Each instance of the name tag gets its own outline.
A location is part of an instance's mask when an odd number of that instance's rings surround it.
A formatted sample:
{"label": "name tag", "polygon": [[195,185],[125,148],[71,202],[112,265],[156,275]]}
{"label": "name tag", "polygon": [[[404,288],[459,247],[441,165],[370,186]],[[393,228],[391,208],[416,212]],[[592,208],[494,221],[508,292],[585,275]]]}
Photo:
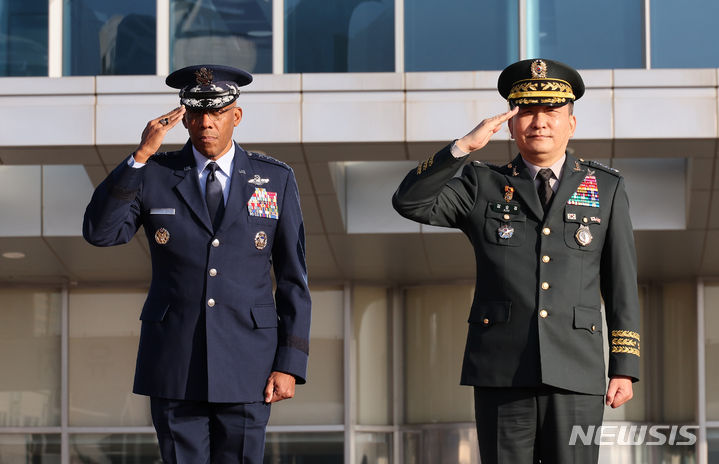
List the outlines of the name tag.
{"label": "name tag", "polygon": [[491,202],[490,205],[491,210],[497,213],[503,213],[513,215],[519,214],[520,211],[519,204],[514,202],[510,203],[504,202]]}
{"label": "name tag", "polygon": [[173,208],[153,208],[149,211],[151,215],[175,215],[175,209]]}

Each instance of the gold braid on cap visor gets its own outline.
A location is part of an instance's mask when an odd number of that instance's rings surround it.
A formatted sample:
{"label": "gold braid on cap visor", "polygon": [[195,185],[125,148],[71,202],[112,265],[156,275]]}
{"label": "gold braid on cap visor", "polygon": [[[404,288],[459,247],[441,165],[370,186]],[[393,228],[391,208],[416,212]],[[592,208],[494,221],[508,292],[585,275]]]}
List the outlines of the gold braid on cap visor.
{"label": "gold braid on cap visor", "polygon": [[530,98],[549,98],[553,97],[559,99],[575,99],[571,85],[565,81],[556,79],[549,80],[539,79],[525,80],[519,81],[513,85],[507,98],[509,100],[514,100],[527,97]]}

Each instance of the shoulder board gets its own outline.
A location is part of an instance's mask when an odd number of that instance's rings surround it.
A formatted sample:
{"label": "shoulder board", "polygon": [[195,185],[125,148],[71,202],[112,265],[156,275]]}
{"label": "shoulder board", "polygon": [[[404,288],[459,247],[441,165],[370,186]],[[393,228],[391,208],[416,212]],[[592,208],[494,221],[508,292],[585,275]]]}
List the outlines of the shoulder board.
{"label": "shoulder board", "polygon": [[277,165],[283,167],[287,169],[292,169],[287,164],[270,156],[256,152],[247,151],[247,156],[251,159],[268,163]]}
{"label": "shoulder board", "polygon": [[585,161],[580,159],[581,163],[591,168],[595,168],[611,174],[617,176],[621,176],[618,170],[610,167],[602,163],[592,160]]}

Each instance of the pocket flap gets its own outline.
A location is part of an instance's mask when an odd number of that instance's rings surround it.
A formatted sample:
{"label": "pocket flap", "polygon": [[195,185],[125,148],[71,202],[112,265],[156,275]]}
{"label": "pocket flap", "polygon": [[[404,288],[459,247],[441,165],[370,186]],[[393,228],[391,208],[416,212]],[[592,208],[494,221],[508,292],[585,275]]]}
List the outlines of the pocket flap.
{"label": "pocket flap", "polygon": [[574,309],[574,329],[585,329],[593,333],[596,332],[601,332],[602,325],[601,320],[601,311],[595,308],[575,306]]}
{"label": "pocket flap", "polygon": [[510,320],[511,306],[511,301],[500,301],[498,302],[486,302],[480,303],[472,309],[468,322],[488,326],[498,323],[506,323]]}
{"label": "pocket flap", "polygon": [[251,308],[252,317],[256,328],[274,328],[278,326],[278,319],[277,312],[273,304],[269,304],[265,305],[257,305]]}

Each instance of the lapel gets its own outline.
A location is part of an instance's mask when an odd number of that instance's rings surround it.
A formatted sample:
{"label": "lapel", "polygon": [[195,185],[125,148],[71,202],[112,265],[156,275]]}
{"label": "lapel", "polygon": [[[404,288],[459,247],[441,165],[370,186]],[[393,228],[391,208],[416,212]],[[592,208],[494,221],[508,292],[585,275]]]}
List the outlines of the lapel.
{"label": "lapel", "polygon": [[588,173],[588,168],[580,163],[575,157],[567,154],[563,168],[561,181],[558,188],[553,197],[548,214],[556,214],[556,211],[563,209],[569,198],[577,189]]}
{"label": "lapel", "polygon": [[247,152],[235,142],[235,153],[233,167],[233,172],[230,181],[230,188],[223,218],[217,233],[227,231],[239,218],[248,216],[247,207],[247,203],[254,192],[254,185],[247,182],[253,172]]}
{"label": "lapel", "polygon": [[516,176],[511,173],[506,176],[509,182],[514,188],[518,195],[521,197],[528,208],[540,221],[544,216],[544,212],[542,207],[532,178],[529,170],[523,161],[521,155],[517,155],[517,157],[510,163],[512,171],[519,173]]}
{"label": "lapel", "polygon": [[213,233],[213,229],[205,201],[201,190],[197,173],[195,160],[192,152],[191,143],[188,141],[181,151],[181,161],[180,165],[173,173],[181,179],[174,188],[201,224],[211,233]]}

